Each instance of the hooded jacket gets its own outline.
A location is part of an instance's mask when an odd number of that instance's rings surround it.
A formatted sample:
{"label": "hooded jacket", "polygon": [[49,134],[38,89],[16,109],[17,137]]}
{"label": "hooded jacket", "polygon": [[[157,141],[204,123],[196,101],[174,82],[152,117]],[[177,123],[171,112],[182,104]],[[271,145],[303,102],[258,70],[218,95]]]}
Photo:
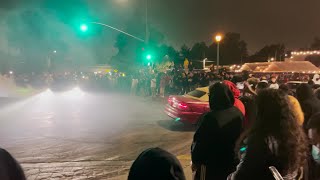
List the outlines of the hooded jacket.
{"label": "hooded jacket", "polygon": [[23,170],[17,161],[12,157],[10,153],[5,150],[0,148],[0,179],[3,180],[25,180],[26,178],[24,174]]}
{"label": "hooded jacket", "polygon": [[304,121],[303,126],[306,127],[306,125],[311,117],[313,115],[318,112],[320,112],[320,101],[316,98],[312,89],[309,84],[302,84],[297,88],[296,92],[297,98],[301,106],[302,110],[304,114]]}
{"label": "hooded jacket", "polygon": [[233,106],[235,99],[230,89],[223,83],[217,83],[209,88],[210,93],[209,100],[211,111],[202,116],[199,122],[199,126],[194,135],[192,147],[191,146],[192,161],[196,169],[196,179],[227,179],[228,174],[232,173],[238,162],[235,159],[236,156],[234,152],[235,144],[242,130],[243,115],[237,107]]}
{"label": "hooded jacket", "polygon": [[222,82],[226,85],[227,85],[233,94],[234,98],[234,106],[238,108],[243,114],[244,116],[245,114],[246,113],[244,104],[239,99],[241,93],[240,91],[233,82],[226,80]]}
{"label": "hooded jacket", "polygon": [[185,180],[185,176],[181,165],[179,161],[170,153],[162,149],[158,148],[152,148],[146,150],[142,152],[134,162],[130,169],[128,180]]}

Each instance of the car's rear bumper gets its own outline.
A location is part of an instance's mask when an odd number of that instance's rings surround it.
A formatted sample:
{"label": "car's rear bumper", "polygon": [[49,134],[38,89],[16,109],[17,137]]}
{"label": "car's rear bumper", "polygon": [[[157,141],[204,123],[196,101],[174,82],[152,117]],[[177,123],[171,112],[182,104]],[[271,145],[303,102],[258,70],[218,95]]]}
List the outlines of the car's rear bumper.
{"label": "car's rear bumper", "polygon": [[203,114],[201,113],[194,112],[182,111],[180,110],[171,106],[172,105],[167,104],[165,107],[165,110],[164,110],[167,115],[177,121],[183,122],[184,123],[197,124],[199,117]]}

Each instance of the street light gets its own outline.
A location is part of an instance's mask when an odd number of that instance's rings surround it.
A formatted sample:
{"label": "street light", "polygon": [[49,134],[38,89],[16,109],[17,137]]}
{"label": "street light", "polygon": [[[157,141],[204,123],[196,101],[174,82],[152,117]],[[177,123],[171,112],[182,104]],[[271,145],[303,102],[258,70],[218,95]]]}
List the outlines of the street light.
{"label": "street light", "polygon": [[220,46],[219,48],[220,44],[220,43],[222,39],[222,35],[218,34],[215,36],[215,40],[217,43],[217,69],[219,72],[219,59],[220,61],[219,57],[220,58],[219,52]]}
{"label": "street light", "polygon": [[215,38],[216,42],[218,42],[218,43],[222,40],[222,36],[220,35],[216,35]]}
{"label": "street light", "polygon": [[53,53],[57,53],[56,49],[55,51],[54,49]]}
{"label": "street light", "polygon": [[151,60],[152,58],[152,57],[149,53],[146,57],[147,60]]}

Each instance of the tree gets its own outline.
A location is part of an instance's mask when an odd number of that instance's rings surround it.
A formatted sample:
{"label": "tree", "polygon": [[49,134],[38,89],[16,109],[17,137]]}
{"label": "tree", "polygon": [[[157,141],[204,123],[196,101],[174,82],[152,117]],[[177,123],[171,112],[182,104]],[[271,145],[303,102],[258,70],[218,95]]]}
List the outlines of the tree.
{"label": "tree", "polygon": [[245,56],[245,55],[247,51],[246,44],[245,42],[241,40],[240,35],[239,33],[232,33],[232,32],[226,34],[221,44],[221,63],[224,64],[237,64],[241,63],[243,56]]}
{"label": "tree", "polygon": [[[166,54],[168,50],[159,49],[164,42],[165,36],[159,31],[153,27],[149,27],[149,39],[148,44],[136,40],[123,34],[119,34],[116,39],[114,47],[118,49],[118,53],[113,57],[111,59],[110,64],[115,67],[123,71],[134,71],[134,68],[142,64],[146,64],[146,54],[152,54],[152,63],[159,63],[162,59],[165,54],[163,56],[161,51],[165,51]],[[138,37],[144,37],[144,22],[141,18],[133,17],[133,19],[137,19],[139,21],[132,21],[134,20],[129,21],[127,26],[126,31]]]}
{"label": "tree", "polygon": [[270,44],[272,45],[267,45],[265,46],[260,50],[254,54],[255,55],[250,56],[250,62],[266,62],[272,58],[277,61],[282,60],[284,60],[285,48],[284,44]]}
{"label": "tree", "polygon": [[188,46],[184,44],[184,46],[183,44],[180,50],[180,53],[183,58],[183,59],[187,58],[191,58],[190,57],[191,52],[189,51],[191,51],[189,47]]}
{"label": "tree", "polygon": [[[247,49],[247,45],[245,41],[241,40],[240,34],[238,33],[228,32],[230,33],[226,33],[226,34],[221,42],[220,47],[220,63],[223,64],[239,64],[241,63],[247,58],[248,54]],[[214,42],[208,47],[208,51],[207,56],[208,56],[210,60],[215,60],[216,62],[217,56],[217,44],[218,43]]]}
{"label": "tree", "polygon": [[174,61],[174,62],[178,62],[178,61],[180,57],[179,56],[179,52],[171,46],[169,46],[167,52],[168,55],[170,59]]}
{"label": "tree", "polygon": [[26,72],[40,72],[45,70],[46,64],[45,58],[51,48],[52,50],[53,42],[55,41],[49,41],[51,40],[49,31],[45,30],[50,28],[48,28],[48,24],[42,14],[35,10],[31,9],[27,9],[22,11],[21,13],[14,13],[7,17],[6,22],[9,30],[6,35],[7,36],[10,48],[19,49],[21,53],[23,58],[23,66],[22,70]]}
{"label": "tree", "polygon": [[161,45],[158,49],[159,57],[159,61],[166,60],[175,61],[173,62],[178,62],[179,58],[179,52],[175,50],[172,46],[169,46],[165,44]]}
{"label": "tree", "polygon": [[193,60],[201,60],[205,58],[206,56],[206,54],[208,50],[207,44],[206,46],[205,42],[201,42],[199,43],[195,43],[191,49],[190,54],[190,58]]}
{"label": "tree", "polygon": [[246,42],[242,40],[242,41],[239,42],[240,57],[241,64],[246,61],[246,60],[248,57],[247,43]]}
{"label": "tree", "polygon": [[320,48],[320,38],[319,37],[315,37],[311,45],[311,49],[314,50],[319,50]]}

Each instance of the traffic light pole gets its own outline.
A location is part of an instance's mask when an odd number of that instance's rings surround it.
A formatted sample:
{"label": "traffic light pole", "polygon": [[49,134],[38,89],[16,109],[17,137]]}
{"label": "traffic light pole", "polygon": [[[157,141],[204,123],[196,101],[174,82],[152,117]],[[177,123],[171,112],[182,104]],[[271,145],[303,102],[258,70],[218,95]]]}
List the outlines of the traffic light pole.
{"label": "traffic light pole", "polygon": [[146,25],[145,23],[146,28],[145,26],[146,30],[145,39],[145,43],[148,44],[149,40],[149,35],[148,20],[148,0],[145,0],[146,2],[145,1],[146,5],[146,11],[145,9],[146,13],[145,17],[146,15],[145,19],[146,17],[146,23],[145,21]]}
{"label": "traffic light pole", "polygon": [[91,24],[95,24],[104,26],[117,31],[128,36],[133,38],[142,42],[146,42],[146,41],[140,38],[128,33],[116,28],[106,24],[98,22],[90,22]]}

